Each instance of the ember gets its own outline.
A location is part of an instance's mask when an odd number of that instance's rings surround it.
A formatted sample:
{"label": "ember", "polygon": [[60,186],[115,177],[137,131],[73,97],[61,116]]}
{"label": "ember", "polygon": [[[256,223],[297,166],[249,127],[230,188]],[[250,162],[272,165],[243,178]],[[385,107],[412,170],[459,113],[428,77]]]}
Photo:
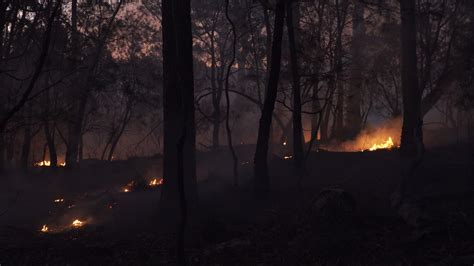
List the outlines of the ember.
{"label": "ember", "polygon": [[41,229],[41,233],[42,231],[44,233],[49,231],[49,229],[47,225],[43,225]]}
{"label": "ember", "polygon": [[34,166],[42,167],[45,166],[50,166],[51,164],[51,162],[49,161],[42,161],[34,163]]}
{"label": "ember", "polygon": [[77,219],[72,222],[72,226],[78,228],[76,227],[80,227],[82,226],[86,223],[82,221],[81,221]]}
{"label": "ember", "polygon": [[[51,166],[51,162],[49,160],[45,160],[43,161],[42,161],[34,163],[34,166],[39,167],[47,167]],[[66,163],[64,162],[60,162],[62,163],[58,163],[58,167],[59,166],[63,167],[66,166]]]}
{"label": "ember", "polygon": [[156,178],[152,179],[149,183],[149,186],[158,186],[163,184],[163,178]]}
{"label": "ember", "polygon": [[135,183],[136,182],[132,181],[130,182],[124,187],[123,187],[121,191],[125,193],[130,192],[135,185]]}

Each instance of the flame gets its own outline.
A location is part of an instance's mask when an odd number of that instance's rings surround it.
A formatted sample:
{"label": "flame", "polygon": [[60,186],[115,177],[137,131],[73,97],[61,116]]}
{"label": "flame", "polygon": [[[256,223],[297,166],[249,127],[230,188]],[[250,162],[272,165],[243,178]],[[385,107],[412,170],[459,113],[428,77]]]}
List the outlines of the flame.
{"label": "flame", "polygon": [[123,187],[121,191],[126,193],[131,191],[135,183],[136,182],[132,181],[130,182],[125,186]]}
{"label": "flame", "polygon": [[283,157],[285,161],[286,160],[292,159],[292,155],[287,155]]}
{"label": "flame", "polygon": [[73,221],[71,225],[74,227],[77,227],[75,228],[83,226],[85,223],[86,222],[81,221],[77,219]]}
{"label": "flame", "polygon": [[152,179],[149,183],[149,186],[158,186],[163,184],[163,178],[156,178]]}
{"label": "flame", "polygon": [[48,161],[44,160],[46,161],[42,161],[34,163],[34,166],[38,166],[41,167],[45,166],[49,166],[52,164],[50,163],[52,162]]}
{"label": "flame", "polygon": [[62,198],[57,198],[59,199],[55,199],[54,202],[56,203],[60,203],[64,202],[64,199]]}
{"label": "flame", "polygon": [[287,142],[285,140],[282,144],[284,145],[282,146],[286,146],[287,144]]}
{"label": "flame", "polygon": [[[51,161],[47,160],[43,160],[45,161],[41,161],[34,163],[34,166],[41,167],[47,167],[51,166]],[[62,163],[58,163],[58,166],[62,167],[66,166],[66,163],[64,162],[60,162]]]}
{"label": "flame", "polygon": [[41,229],[41,232],[45,233],[49,231],[49,229],[47,225],[43,225]]}
{"label": "flame", "polygon": [[380,149],[390,149],[394,147],[394,145],[393,141],[391,137],[389,137],[386,141],[380,144],[374,144],[367,150],[372,151],[374,151]]}

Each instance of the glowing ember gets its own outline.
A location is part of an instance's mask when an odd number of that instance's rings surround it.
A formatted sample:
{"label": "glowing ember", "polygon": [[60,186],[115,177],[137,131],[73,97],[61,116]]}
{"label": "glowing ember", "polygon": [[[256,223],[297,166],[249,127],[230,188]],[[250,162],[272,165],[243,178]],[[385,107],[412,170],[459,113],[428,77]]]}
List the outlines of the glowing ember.
{"label": "glowing ember", "polygon": [[78,228],[76,227],[80,227],[82,226],[86,223],[82,221],[81,221],[77,219],[72,222],[72,226]]}
{"label": "glowing ember", "polygon": [[394,147],[394,144],[391,137],[389,137],[384,143],[380,144],[374,144],[367,150],[372,151],[374,151],[380,149],[390,149]]}
{"label": "glowing ember", "polygon": [[41,232],[45,232],[44,233],[49,231],[49,229],[47,225],[43,225],[41,231]]}
{"label": "glowing ember", "polygon": [[158,186],[163,184],[163,178],[156,178],[152,179],[149,183],[149,186]]}
{"label": "glowing ember", "polygon": [[292,155],[288,155],[286,156],[282,157],[286,160],[292,159]]}
{"label": "glowing ember", "polygon": [[[41,167],[47,167],[51,166],[51,162],[49,160],[45,160],[43,161],[42,161],[34,163],[34,166]],[[58,163],[58,167],[59,166],[63,167],[66,166],[66,163],[64,162],[60,162],[62,163]]]}
{"label": "glowing ember", "polygon": [[34,166],[38,166],[41,167],[46,166],[50,166],[51,164],[51,162],[49,161],[42,161],[34,163]]}
{"label": "glowing ember", "polygon": [[283,146],[286,146],[287,144],[286,140],[284,143],[283,141]]}
{"label": "glowing ember", "polygon": [[132,181],[130,182],[125,186],[123,187],[121,191],[125,193],[129,192],[131,191],[135,184],[135,183],[136,182]]}
{"label": "glowing ember", "polygon": [[55,199],[54,202],[56,203],[60,203],[64,202],[64,199],[62,198],[57,198],[59,199]]}

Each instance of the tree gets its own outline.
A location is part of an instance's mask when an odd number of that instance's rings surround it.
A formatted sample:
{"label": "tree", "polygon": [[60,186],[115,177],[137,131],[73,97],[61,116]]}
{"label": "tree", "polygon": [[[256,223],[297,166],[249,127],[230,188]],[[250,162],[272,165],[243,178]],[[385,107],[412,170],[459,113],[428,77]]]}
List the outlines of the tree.
{"label": "tree", "polygon": [[423,145],[422,132],[421,99],[421,92],[418,86],[416,41],[415,0],[400,0],[401,31],[401,79],[403,99],[403,125],[402,130],[400,151],[403,156],[415,156],[419,151],[419,144]]}
{"label": "tree", "polygon": [[276,99],[280,73],[283,30],[285,13],[285,0],[279,0],[276,5],[275,12],[275,19],[271,53],[271,58],[270,71],[266,89],[264,104],[260,118],[255,156],[254,157],[254,168],[255,186],[256,196],[265,196],[269,189],[268,162],[267,164],[268,148],[273,111]]}
{"label": "tree", "polygon": [[[293,128],[293,145],[295,174],[300,177],[302,176],[304,167],[303,164],[303,136],[301,112],[302,107],[301,102],[301,93],[298,61],[296,37],[295,34],[295,27],[293,24],[293,14],[292,1],[288,1],[286,9],[287,13],[286,19],[289,39],[290,61],[293,83],[293,110],[292,114]],[[296,23],[300,23],[297,20]]]}
{"label": "tree", "polygon": [[187,221],[187,213],[188,203],[194,201],[197,196],[196,188],[195,155],[194,93],[193,66],[191,18],[190,0],[163,0],[162,5],[163,49],[163,73],[164,79],[163,83],[164,93],[163,97],[164,109],[164,149],[163,166],[164,180],[163,191],[161,199],[163,207],[172,207],[179,203],[180,217],[178,236],[178,258],[181,265],[186,264],[184,250],[184,233]]}

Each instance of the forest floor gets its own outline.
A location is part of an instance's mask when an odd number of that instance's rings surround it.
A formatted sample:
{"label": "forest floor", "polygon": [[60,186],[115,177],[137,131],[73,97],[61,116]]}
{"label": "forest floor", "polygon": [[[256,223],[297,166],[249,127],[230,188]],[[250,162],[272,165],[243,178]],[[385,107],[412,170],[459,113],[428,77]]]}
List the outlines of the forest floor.
{"label": "forest floor", "polygon": [[[474,265],[474,203],[472,154],[459,147],[429,149],[412,178],[410,194],[415,195],[409,217],[416,217],[415,221],[402,218],[390,204],[390,198],[400,181],[401,166],[398,151],[355,152],[351,153],[313,152],[307,160],[307,173],[298,187],[298,178],[292,175],[292,161],[275,155],[270,161],[271,191],[266,199],[255,199],[252,188],[252,146],[238,147],[240,157],[239,188],[233,188],[228,151],[198,153],[198,171],[199,201],[186,233],[186,250],[189,265]],[[55,173],[43,168],[37,168],[27,175],[11,173],[0,181],[0,265],[176,265],[176,225],[167,223],[168,217],[160,217],[157,213],[161,187],[139,189],[123,192],[127,184],[138,177],[157,177],[161,175],[160,157],[111,162],[85,161],[78,171],[71,173],[61,169]],[[356,207],[329,214],[317,207],[321,189],[344,189],[355,201]],[[77,228],[70,225],[76,218],[85,223]],[[43,225],[48,226],[49,232],[40,232]]]}

